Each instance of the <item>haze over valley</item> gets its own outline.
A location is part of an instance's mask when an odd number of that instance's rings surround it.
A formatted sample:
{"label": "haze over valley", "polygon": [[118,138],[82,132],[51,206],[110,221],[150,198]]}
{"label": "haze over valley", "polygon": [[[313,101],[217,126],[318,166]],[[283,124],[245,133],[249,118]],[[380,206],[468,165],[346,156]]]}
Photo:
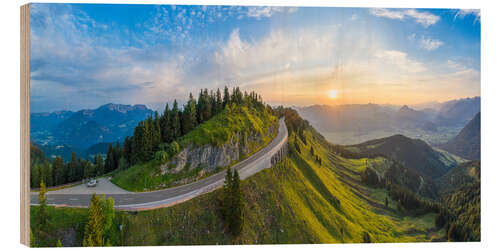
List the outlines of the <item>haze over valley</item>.
{"label": "haze over valley", "polygon": [[400,134],[413,138],[421,139],[434,146],[446,143],[450,139],[456,136],[461,129],[480,111],[480,97],[473,97],[447,101],[442,103],[436,103],[423,109],[418,109],[406,105],[402,106],[390,105],[369,104],[325,105],[315,105],[304,107],[293,107],[332,143],[345,145],[360,143],[369,140]]}

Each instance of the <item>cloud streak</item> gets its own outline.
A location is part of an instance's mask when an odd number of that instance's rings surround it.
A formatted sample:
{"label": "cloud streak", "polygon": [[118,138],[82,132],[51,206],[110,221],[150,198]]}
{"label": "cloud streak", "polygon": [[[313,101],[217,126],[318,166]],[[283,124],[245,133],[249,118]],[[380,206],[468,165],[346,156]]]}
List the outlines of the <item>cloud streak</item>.
{"label": "cloud streak", "polygon": [[475,16],[475,21],[473,22],[477,22],[481,20],[481,14],[479,9],[461,9],[457,11],[454,17],[454,21],[455,20],[458,18],[462,19],[470,15]]}
{"label": "cloud streak", "polygon": [[248,10],[246,14],[249,17],[255,18],[259,20],[260,19],[265,17],[268,18],[278,13],[286,13],[290,14],[295,12],[299,9],[295,7],[280,7],[266,6],[264,7],[248,7]]}
{"label": "cloud streak", "polygon": [[431,13],[418,11],[414,9],[401,10],[397,9],[374,8],[370,9],[370,13],[375,16],[387,18],[391,19],[395,19],[403,21],[403,20],[408,19],[414,20],[414,21],[427,28],[431,25],[436,24],[440,19],[440,17]]}
{"label": "cloud streak", "polygon": [[422,36],[419,41],[419,44],[420,48],[430,51],[431,51],[435,50],[443,45],[445,43],[437,39],[427,38],[423,36]]}

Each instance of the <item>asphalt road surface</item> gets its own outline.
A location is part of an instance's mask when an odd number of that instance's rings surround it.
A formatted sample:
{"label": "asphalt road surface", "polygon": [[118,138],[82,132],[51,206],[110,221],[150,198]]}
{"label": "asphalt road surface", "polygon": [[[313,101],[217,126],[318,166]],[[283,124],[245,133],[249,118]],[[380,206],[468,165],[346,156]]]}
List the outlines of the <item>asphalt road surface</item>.
{"label": "asphalt road surface", "polygon": [[[116,209],[125,210],[146,210],[170,206],[183,202],[205,193],[210,192],[222,186],[223,184],[226,172],[222,171],[213,175],[195,182],[171,188],[156,191],[135,193],[133,192],[101,192],[114,199]],[[279,122],[279,130],[277,136],[265,147],[248,158],[231,167],[238,170],[241,179],[245,179],[262,170],[271,167],[271,157],[287,144],[288,138],[288,132],[283,118]],[[84,207],[88,207],[92,194],[90,193],[74,193],[61,191],[59,192],[47,192],[47,204],[57,206]],[[38,193],[31,193],[30,198],[31,204],[35,205],[38,204]]]}

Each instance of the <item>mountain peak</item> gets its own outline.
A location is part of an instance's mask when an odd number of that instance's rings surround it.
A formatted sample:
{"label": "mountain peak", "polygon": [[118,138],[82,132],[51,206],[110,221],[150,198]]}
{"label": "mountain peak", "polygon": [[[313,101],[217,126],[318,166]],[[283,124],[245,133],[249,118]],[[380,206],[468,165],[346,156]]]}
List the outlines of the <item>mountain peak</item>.
{"label": "mountain peak", "polygon": [[415,111],[415,110],[411,108],[407,105],[405,105],[401,107],[399,111],[402,112],[404,112]]}
{"label": "mountain peak", "polygon": [[99,107],[98,110],[106,110],[115,111],[123,113],[125,113],[129,111],[138,110],[147,110],[147,108],[145,105],[141,104],[132,105],[120,104],[109,103]]}

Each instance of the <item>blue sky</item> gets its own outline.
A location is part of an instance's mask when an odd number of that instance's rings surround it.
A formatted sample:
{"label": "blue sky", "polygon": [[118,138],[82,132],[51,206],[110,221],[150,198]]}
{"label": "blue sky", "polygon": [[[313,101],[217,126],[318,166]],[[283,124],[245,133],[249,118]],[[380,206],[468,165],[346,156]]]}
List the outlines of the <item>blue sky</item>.
{"label": "blue sky", "polygon": [[[353,8],[205,6],[70,4],[31,4],[31,110],[35,112],[94,108],[106,103],[141,104],[157,109],[176,99],[183,103],[190,92],[197,93],[201,87],[212,89],[226,85],[258,91],[267,103],[290,105],[365,103],[414,104],[480,95],[480,34],[481,18],[478,10],[429,9],[387,9]],[[328,92],[333,89],[338,93],[337,99],[328,98]]]}

